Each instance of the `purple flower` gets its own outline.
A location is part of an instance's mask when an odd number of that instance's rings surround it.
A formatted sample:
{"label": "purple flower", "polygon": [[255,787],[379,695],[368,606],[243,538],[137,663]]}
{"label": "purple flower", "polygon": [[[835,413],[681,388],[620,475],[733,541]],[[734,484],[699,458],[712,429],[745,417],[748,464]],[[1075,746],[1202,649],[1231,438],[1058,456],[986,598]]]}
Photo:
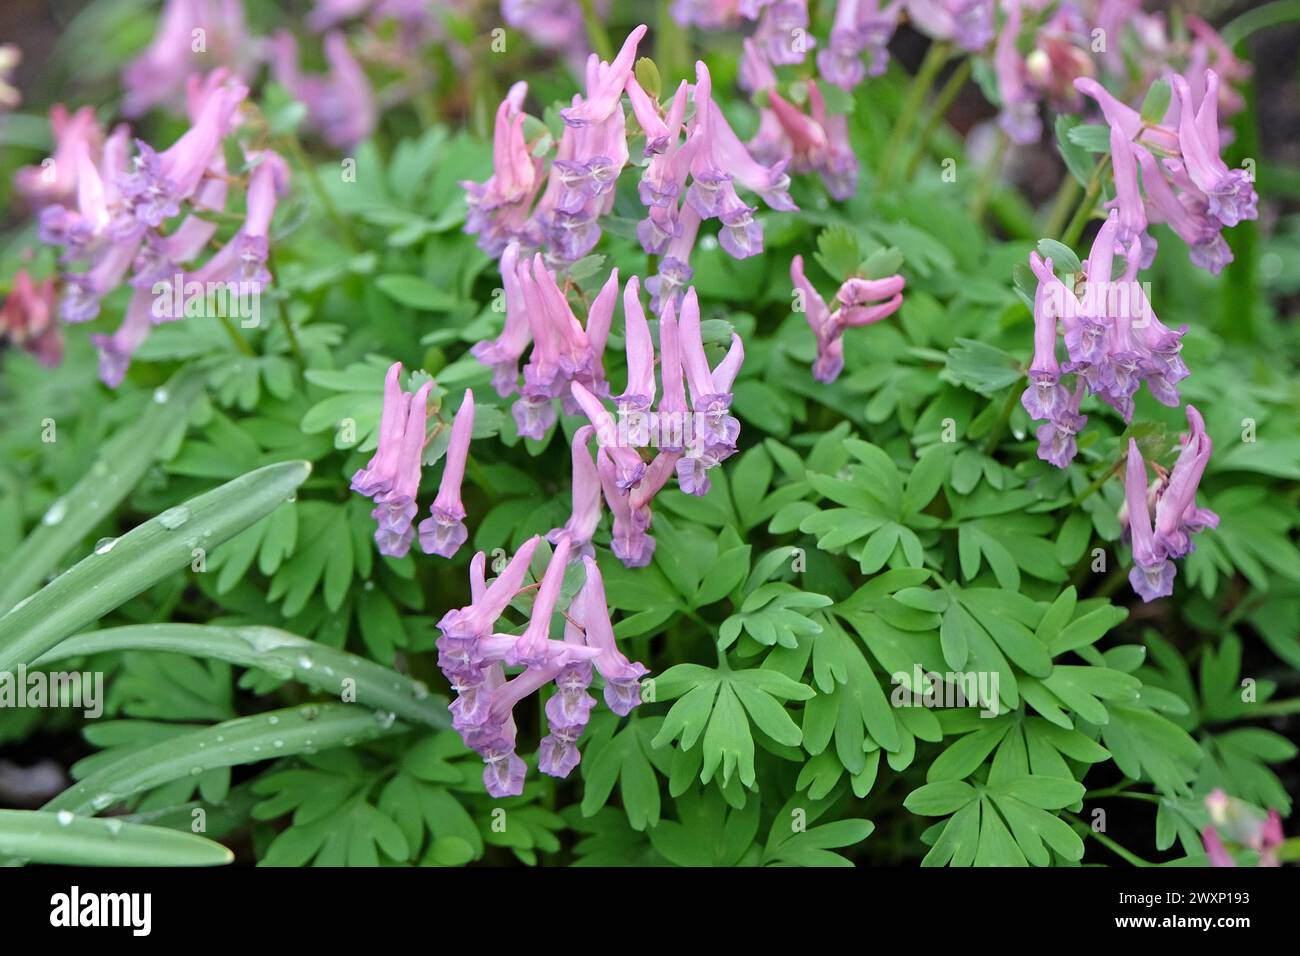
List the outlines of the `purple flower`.
{"label": "purple flower", "polygon": [[54,314],[54,281],[52,277],[36,284],[26,270],[20,270],[14,276],[13,289],[0,308],[0,340],[6,340],[26,349],[45,367],[55,367],[61,363],[63,355],[63,336]]}
{"label": "purple flower", "polygon": [[133,292],[122,323],[112,335],[94,334],[89,338],[98,351],[100,380],[110,388],[117,388],[124,379],[132,356],[149,335],[153,325],[151,311],[153,298],[149,291],[136,288]]}
{"label": "purple flower", "polygon": [[616,467],[617,476],[616,483],[621,493],[626,494],[640,482],[645,473],[646,467],[636,449],[621,443],[618,427],[613,417],[602,405],[599,400],[578,382],[572,382],[570,388],[576,403],[594,427],[600,447],[606,451]]}
{"label": "purple flower", "polygon": [[789,168],[796,172],[816,172],[820,174],[831,196],[839,200],[849,199],[856,190],[858,165],[848,141],[847,124],[843,116],[831,116],[827,114],[824,100],[815,82],[810,79],[807,84],[810,113],[806,115],[772,89],[768,91],[769,104],[782,136],[781,142],[772,146],[788,157]]}
{"label": "purple flower", "polygon": [[1002,105],[999,123],[1012,142],[1023,145],[1038,142],[1042,132],[1042,125],[1038,115],[1038,99],[1027,83],[1025,62],[1017,47],[1022,22],[1020,6],[1013,4],[998,36],[993,57],[993,63]]}
{"label": "purple flower", "polygon": [[[817,54],[818,71],[823,79],[850,92],[867,77],[875,77],[883,74],[889,62],[888,45],[895,31],[902,0],[892,0],[882,9],[878,0],[838,0],[829,41]],[[869,63],[864,65],[861,57],[868,53]]]}
{"label": "purple flower", "polygon": [[461,486],[473,429],[475,408],[472,390],[466,389],[461,405],[453,420],[444,469],[438,493],[431,507],[431,516],[421,521],[418,527],[421,549],[427,554],[435,554],[449,558],[455,554],[469,536],[463,522],[466,513],[461,498]]}
{"label": "purple flower", "polygon": [[1079,380],[1064,405],[1054,417],[1035,431],[1039,442],[1037,457],[1059,468],[1066,468],[1077,453],[1076,435],[1086,426],[1087,416],[1080,414],[1079,409],[1085,387],[1083,381]]}
{"label": "purple flower", "polygon": [[1195,501],[1196,492],[1214,446],[1205,430],[1203,418],[1191,404],[1185,407],[1191,432],[1184,438],[1184,445],[1168,479],[1157,495],[1155,515],[1154,538],[1159,547],[1171,558],[1182,558],[1195,549],[1190,535],[1204,529],[1217,527],[1219,522],[1217,514],[1210,510],[1197,508]]}
{"label": "purple flower", "polygon": [[572,502],[571,515],[562,528],[555,529],[546,536],[552,544],[556,544],[563,538],[568,538],[573,553],[585,555],[592,552],[591,539],[599,523],[602,512],[600,480],[596,465],[589,448],[589,441],[595,433],[595,426],[587,425],[579,428],[574,434],[571,447],[572,467]]}
{"label": "purple flower", "polygon": [[[254,60],[250,54],[256,47],[247,35],[241,0],[166,0],[160,17],[158,31],[149,47],[124,68],[122,79],[125,95],[121,111],[128,117],[139,117],[157,105],[183,101],[186,77],[207,67],[220,65],[232,68],[237,75],[244,75]],[[195,37],[201,33],[203,46],[196,51]]]}
{"label": "purple flower", "polygon": [[493,173],[483,184],[463,180],[460,185],[466,190],[468,209],[465,232],[479,235],[478,245],[490,256],[499,256],[512,241],[529,246],[532,238],[528,224],[530,207],[541,182],[540,161],[533,158],[523,132],[526,117],[522,111],[528,84],[519,82],[514,84],[499,106],[496,114],[493,142]]}
{"label": "purple flower", "polygon": [[137,141],[138,151],[133,171],[119,178],[119,186],[131,212],[142,225],[155,228],[179,213],[181,203],[193,196],[221,148],[222,141],[234,126],[237,109],[247,95],[248,88],[217,71],[207,84],[191,127],[166,151],[158,153],[143,142]]}
{"label": "purple flower", "polygon": [[638,44],[649,28],[643,24],[638,26],[629,34],[612,62],[603,63],[594,55],[589,59],[587,93],[586,98],[573,106],[561,110],[561,115],[570,127],[580,127],[603,122],[619,107],[621,97],[634,68]]}
{"label": "purple flower", "polygon": [[271,281],[272,275],[266,267],[269,250],[269,227],[278,199],[288,193],[290,169],[279,155],[269,150],[249,156],[249,162],[255,164],[251,173],[247,195],[245,221],[237,233],[202,267],[193,273],[193,280],[205,283],[212,282],[251,283],[256,290]]}
{"label": "purple flower", "polygon": [[765,8],[760,16],[754,39],[763,45],[771,62],[780,65],[791,65],[803,62],[807,52],[817,44],[808,31],[809,20],[807,0],[773,0]]}
{"label": "purple flower", "polygon": [[[1035,294],[1033,317],[1035,326],[1033,359],[1029,371],[1029,386],[1022,395],[1022,405],[1034,420],[1051,419],[1064,410],[1068,401],[1068,393],[1060,383],[1061,370],[1056,354],[1058,302],[1053,301],[1053,284],[1040,281]],[[1031,252],[1031,266],[1037,274],[1048,274],[1055,280],[1051,258],[1042,261],[1036,252]],[[1056,279],[1056,285],[1063,289],[1063,285]]]}
{"label": "purple flower", "polygon": [[432,382],[427,382],[412,395],[402,392],[398,383],[402,363],[395,362],[386,374],[384,398],[377,449],[367,465],[354,474],[351,484],[353,490],[376,501],[372,515],[379,524],[375,536],[381,554],[396,557],[405,556],[415,535],[412,522],[418,508],[415,500],[420,480],[422,455],[426,438],[427,404]]}
{"label": "purple flower", "polygon": [[552,614],[555,609],[571,549],[568,539],[558,542],[545,572],[533,606],[528,626],[523,634],[505,655],[505,663],[515,665],[522,664],[533,668],[547,662],[550,640],[549,634]]}
{"label": "purple flower", "polygon": [[503,330],[497,339],[478,342],[471,349],[471,353],[483,364],[493,370],[493,385],[500,397],[506,397],[518,391],[519,360],[531,340],[522,287],[517,271],[518,267],[519,247],[518,242],[510,242],[501,255],[499,267],[503,282],[506,316]]}
{"label": "purple flower", "polygon": [[365,72],[350,52],[345,35],[333,30],[324,36],[324,50],[329,73],[316,75],[305,75],[299,71],[297,42],[291,33],[281,30],[271,40],[273,54],[272,71],[276,81],[307,107],[310,126],[335,148],[349,150],[370,136],[377,124],[378,106]]}
{"label": "purple flower", "polygon": [[576,612],[584,630],[586,644],[599,652],[592,663],[605,682],[604,698],[608,707],[619,716],[625,716],[640,703],[639,680],[649,671],[642,664],[629,661],[618,649],[608,609],[602,577],[595,559],[585,555],[583,562],[587,578],[574,603]]}
{"label": "purple flower", "polygon": [[1188,83],[1183,77],[1174,75],[1172,81],[1180,106],[1178,133],[1183,165],[1191,181],[1206,195],[1209,213],[1229,228],[1243,220],[1258,218],[1257,196],[1248,173],[1242,169],[1229,169],[1220,157],[1218,116],[1219,77],[1211,70],[1205,70],[1205,94],[1198,109],[1194,103]]}
{"label": "purple flower", "polygon": [[74,195],[78,181],[78,153],[83,145],[94,153],[104,138],[92,106],[83,106],[71,115],[62,104],[55,104],[50,111],[50,125],[55,144],[52,156],[40,165],[22,167],[14,175],[15,190],[33,208],[40,209],[53,203],[62,203]]}
{"label": "purple flower", "polygon": [[1125,486],[1125,503],[1127,508],[1128,526],[1132,541],[1134,566],[1129,575],[1130,584],[1146,603],[1159,597],[1171,595],[1176,571],[1161,542],[1153,534],[1147,499],[1146,467],[1135,439],[1129,438]]}
{"label": "purple flower", "polygon": [[817,341],[817,356],[812,368],[815,379],[825,383],[833,382],[841,372],[844,364],[842,337],[846,328],[874,324],[894,314],[901,306],[905,281],[901,275],[874,280],[852,277],[843,283],[836,296],[837,309],[832,313],[825,301],[807,279],[803,269],[802,256],[797,255],[791,261],[790,272],[792,281],[799,296],[796,308],[801,307]]}
{"label": "purple flower", "polygon": [[973,53],[982,52],[994,38],[994,0],[905,0],[909,20],[914,27],[934,39],[953,41],[964,50]]}

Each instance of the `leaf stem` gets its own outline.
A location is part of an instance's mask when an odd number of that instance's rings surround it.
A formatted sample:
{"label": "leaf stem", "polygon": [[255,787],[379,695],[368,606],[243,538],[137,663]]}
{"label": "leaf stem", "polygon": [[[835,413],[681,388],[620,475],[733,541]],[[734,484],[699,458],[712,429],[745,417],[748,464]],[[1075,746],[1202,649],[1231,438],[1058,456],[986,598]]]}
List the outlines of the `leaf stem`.
{"label": "leaf stem", "polygon": [[947,42],[937,42],[931,44],[909,87],[887,144],[878,179],[881,189],[887,187],[901,151],[908,138],[917,115],[942,66],[950,56],[951,44]]}
{"label": "leaf stem", "polygon": [[219,313],[218,318],[237,349],[242,354],[249,357],[256,357],[257,354],[233,323],[229,316]]}
{"label": "leaf stem", "polygon": [[1088,183],[1081,201],[1061,238],[1062,245],[1073,248],[1078,242],[1087,223],[1091,219],[1095,204],[1101,190],[1103,176],[1110,164],[1110,158],[1107,154],[1097,165]]}
{"label": "leaf stem", "polygon": [[578,0],[580,6],[589,43],[593,51],[599,55],[601,59],[608,62],[613,59],[613,46],[604,25],[596,14],[592,0]]}
{"label": "leaf stem", "polygon": [[281,138],[288,152],[292,154],[295,162],[304,172],[312,189],[328,217],[331,221],[340,237],[351,252],[356,253],[360,250],[348,224],[324,186],[314,165],[304,151],[297,137],[293,135],[288,135]]}
{"label": "leaf stem", "polygon": [[967,56],[952,73],[941,89],[927,114],[919,135],[916,149],[912,156],[906,172],[905,179],[911,181],[928,151],[930,137],[943,119],[960,91],[969,79],[972,71],[972,60]]}

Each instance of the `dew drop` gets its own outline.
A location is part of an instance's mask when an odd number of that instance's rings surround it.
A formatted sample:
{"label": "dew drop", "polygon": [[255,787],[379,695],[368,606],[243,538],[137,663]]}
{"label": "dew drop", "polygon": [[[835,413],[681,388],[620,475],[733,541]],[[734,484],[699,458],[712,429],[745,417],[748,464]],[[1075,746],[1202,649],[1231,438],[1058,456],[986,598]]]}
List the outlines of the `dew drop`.
{"label": "dew drop", "polygon": [[201,767],[196,766],[191,768],[190,773],[191,776],[198,776],[203,772]]}
{"label": "dew drop", "polygon": [[97,811],[101,811],[112,805],[116,800],[115,795],[111,792],[103,792],[96,796],[92,801],[92,807]]}
{"label": "dew drop", "polygon": [[381,727],[386,728],[392,727],[395,722],[396,718],[395,713],[388,711],[375,711],[375,718]]}
{"label": "dew drop", "polygon": [[268,723],[271,725],[277,725],[280,723],[280,719],[277,715],[272,715],[268,717]]}
{"label": "dew drop", "polygon": [[170,396],[168,390],[164,387],[157,387],[153,393],[153,401],[158,404],[164,404],[169,400]]}
{"label": "dew drop", "polygon": [[71,811],[65,810],[60,810],[57,814],[57,820],[60,825],[65,827],[70,825],[75,821],[75,816]]}
{"label": "dew drop", "polygon": [[163,512],[158,519],[164,528],[171,530],[177,529],[184,525],[190,518],[190,512],[188,508],[184,506],[177,506]]}
{"label": "dew drop", "polygon": [[301,655],[298,659],[298,666],[304,670],[310,670],[314,665],[313,661],[306,655]]}
{"label": "dew drop", "polygon": [[67,504],[65,500],[61,498],[52,503],[42,518],[42,523],[47,526],[54,526],[59,524],[64,518],[67,512]]}
{"label": "dew drop", "polygon": [[111,537],[107,537],[99,539],[94,548],[94,554],[99,555],[105,554],[112,550],[116,544],[118,539]]}
{"label": "dew drop", "polygon": [[413,682],[412,689],[413,696],[417,700],[425,700],[429,695],[429,689],[425,683],[417,680]]}
{"label": "dew drop", "polygon": [[277,739],[273,742],[274,748],[280,749],[284,747],[284,741],[281,739]]}

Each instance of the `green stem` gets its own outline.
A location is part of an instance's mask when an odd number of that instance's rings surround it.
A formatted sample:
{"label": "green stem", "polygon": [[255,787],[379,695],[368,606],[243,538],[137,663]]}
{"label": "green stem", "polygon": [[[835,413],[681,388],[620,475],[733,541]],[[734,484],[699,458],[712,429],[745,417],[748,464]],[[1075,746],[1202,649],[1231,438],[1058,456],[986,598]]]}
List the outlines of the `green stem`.
{"label": "green stem", "polygon": [[[300,368],[305,369],[307,365],[293,324],[288,315],[287,300],[282,293],[277,296],[277,310],[281,321],[284,327],[290,350]],[[273,278],[273,280],[280,275],[274,252],[268,248],[268,266]]]}
{"label": "green stem", "polygon": [[997,182],[1010,141],[1006,134],[999,127],[997,133],[998,139],[993,152],[986,164],[976,189],[972,203],[972,215],[977,221],[981,219],[994,187]]}
{"label": "green stem", "polygon": [[907,169],[905,177],[909,182],[914,176],[928,152],[930,139],[960,91],[969,79],[972,71],[972,59],[967,57],[953,72],[943,86],[927,114],[918,138],[918,143]]}
{"label": "green stem", "polygon": [[1064,229],[1071,211],[1077,202],[1083,187],[1072,174],[1067,173],[1061,183],[1053,202],[1042,231],[1043,236],[1058,236]]}
{"label": "green stem", "polygon": [[1101,190],[1103,176],[1110,163],[1110,158],[1107,154],[1097,165],[1087,185],[1083,197],[1061,239],[1062,244],[1072,248],[1078,242],[1087,223],[1091,219],[1097,199]]}
{"label": "green stem", "polygon": [[314,165],[306,155],[296,136],[290,135],[283,138],[283,143],[292,155],[297,165],[302,168],[308,179],[310,186],[339,235],[351,252],[355,253],[360,251],[351,230],[324,186]]}
{"label": "green stem", "polygon": [[1084,827],[1086,834],[1093,838],[1130,864],[1136,867],[1149,867],[1155,865],[1134,854],[1104,834],[1095,830],[1075,814],[1068,814]]}
{"label": "green stem", "polygon": [[1081,503],[1098,490],[1116,473],[1125,459],[1122,455],[1120,459],[1105,470],[1083,491],[1070,502],[1070,508],[1078,507]]}
{"label": "green stem", "polygon": [[1293,698],[1288,700],[1267,702],[1254,705],[1251,711],[1251,716],[1283,716],[1300,714],[1300,698]]}
{"label": "green stem", "polygon": [[930,46],[907,92],[886,148],[878,180],[881,187],[887,186],[902,149],[908,138],[917,115],[929,90],[933,84],[939,71],[950,55],[951,45],[946,42],[937,42]]}
{"label": "green stem", "polygon": [[982,446],[982,453],[991,456],[1007,427],[1019,397],[1020,391],[1018,385],[1011,388],[995,422],[986,436]]}
{"label": "green stem", "polygon": [[579,0],[589,43],[593,51],[599,55],[602,60],[611,61],[614,55],[613,47],[609,36],[603,24],[595,12],[592,0]]}
{"label": "green stem", "polygon": [[257,353],[255,351],[235,326],[229,316],[219,314],[218,318],[230,337],[236,348],[242,354],[249,357],[256,357]]}

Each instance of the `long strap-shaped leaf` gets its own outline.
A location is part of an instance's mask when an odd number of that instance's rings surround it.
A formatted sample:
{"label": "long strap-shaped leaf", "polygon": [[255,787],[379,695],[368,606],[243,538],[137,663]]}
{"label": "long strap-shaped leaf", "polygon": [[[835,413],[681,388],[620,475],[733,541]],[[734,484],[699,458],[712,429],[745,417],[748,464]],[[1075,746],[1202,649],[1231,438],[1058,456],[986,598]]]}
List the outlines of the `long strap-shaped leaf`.
{"label": "long strap-shaped leaf", "polygon": [[0,615],[10,610],[16,603],[34,591],[71,547],[81,540],[127,496],[150,467],[164,441],[187,417],[194,399],[201,391],[205,373],[191,366],[176,373],[135,420],[114,434],[105,444],[89,472],[51,507],[44,518],[0,567]]}
{"label": "long strap-shaped leaf", "polygon": [[302,705],[229,721],[165,740],[134,752],[92,774],[48,802],[42,810],[68,810],[76,814],[96,814],[127,797],[189,775],[197,775],[209,769],[245,764],[340,746],[350,746],[388,734],[406,731],[410,728],[394,721],[391,713],[381,713],[353,704],[330,703]]}
{"label": "long strap-shaped leaf", "polygon": [[191,833],[158,827],[125,823],[117,820],[77,817],[68,812],[0,810],[0,854],[36,863],[84,866],[207,866],[229,864],[233,859],[232,852],[220,844]]}
{"label": "long strap-shaped leaf", "polygon": [[443,729],[451,727],[446,697],[431,695],[422,684],[387,667],[342,650],[335,649],[279,629],[261,626],[227,627],[169,623],[115,628],[83,634],[66,639],[35,661],[36,667],[76,656],[123,650],[149,650],[173,652],[218,659],[240,666],[261,668],[279,677],[290,678],[378,710],[390,712],[407,721]]}
{"label": "long strap-shaped leaf", "polygon": [[262,467],[164,512],[117,539],[111,548],[99,548],[0,619],[0,671],[10,671],[20,664],[27,664],[65,638],[169,575],[191,563],[195,547],[210,550],[270,513],[291,495],[310,473],[310,462],[294,461]]}

